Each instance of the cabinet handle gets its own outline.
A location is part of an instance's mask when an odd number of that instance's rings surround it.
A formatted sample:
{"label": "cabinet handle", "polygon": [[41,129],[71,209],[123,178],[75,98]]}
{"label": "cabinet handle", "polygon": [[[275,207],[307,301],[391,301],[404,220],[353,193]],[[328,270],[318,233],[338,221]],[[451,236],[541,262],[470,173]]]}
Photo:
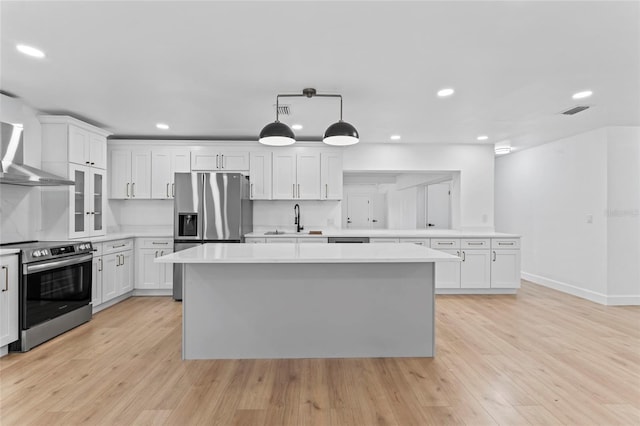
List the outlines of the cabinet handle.
{"label": "cabinet handle", "polygon": [[169,198],[169,183],[167,183],[166,188],[166,197]]}
{"label": "cabinet handle", "polygon": [[295,184],[292,184],[292,188],[293,196],[291,197],[296,198],[295,191]]}
{"label": "cabinet handle", "polygon": [[122,258],[122,263],[120,264],[124,265],[124,261],[125,261],[124,255],[120,255]]}
{"label": "cabinet handle", "polygon": [[172,191],[171,189],[172,197],[175,197],[175,183],[170,184],[172,185]]}
{"label": "cabinet handle", "polygon": [[115,256],[117,257],[117,262],[116,267],[119,266],[120,266],[120,257],[119,255]]}
{"label": "cabinet handle", "polygon": [[328,198],[328,184],[325,184],[325,198]]}
{"label": "cabinet handle", "polygon": [[498,245],[514,245],[514,243],[512,242],[498,242]]}
{"label": "cabinet handle", "polygon": [[455,243],[451,242],[439,242],[436,244],[441,245],[452,245]]}
{"label": "cabinet handle", "polygon": [[164,255],[164,251],[161,251],[160,256],[163,256]]}
{"label": "cabinet handle", "polygon": [[131,189],[132,187],[131,194],[132,192],[132,197],[135,197],[135,182],[131,184]]}
{"label": "cabinet handle", "polygon": [[460,257],[461,255],[460,251],[457,251],[457,256]]}
{"label": "cabinet handle", "polygon": [[223,169],[225,168],[224,163],[224,156],[222,153],[221,158],[221,168]]}
{"label": "cabinet handle", "polygon": [[7,266],[2,266],[2,270],[3,268],[5,271],[5,286],[2,292],[8,291],[9,269]]}
{"label": "cabinet handle", "polygon": [[153,245],[167,245],[170,243],[166,242],[152,242]]}
{"label": "cabinet handle", "polygon": [[216,155],[216,169],[220,168],[219,165],[219,155]]}
{"label": "cabinet handle", "polygon": [[250,198],[253,198],[253,183],[251,183],[250,186]]}
{"label": "cabinet handle", "polygon": [[297,184],[297,198],[300,198],[300,184]]}
{"label": "cabinet handle", "polygon": [[463,262],[467,260],[466,259],[465,251],[462,251],[462,260]]}
{"label": "cabinet handle", "polygon": [[155,258],[159,257],[158,256],[158,251],[155,251],[154,259]]}
{"label": "cabinet handle", "polygon": [[129,187],[130,183],[127,183],[126,186],[126,197],[128,198],[130,197],[129,192]]}
{"label": "cabinet handle", "polygon": [[103,269],[103,261],[102,257],[99,257],[99,266],[98,270],[100,273]]}
{"label": "cabinet handle", "polygon": [[123,244],[115,246],[116,245],[112,246],[112,248],[116,249],[115,248],[125,247],[126,246],[126,242],[125,244]]}
{"label": "cabinet handle", "polygon": [[468,242],[468,245],[482,245],[485,243],[481,242]]}
{"label": "cabinet handle", "polygon": [[496,259],[496,251],[493,251],[493,260],[495,263]]}

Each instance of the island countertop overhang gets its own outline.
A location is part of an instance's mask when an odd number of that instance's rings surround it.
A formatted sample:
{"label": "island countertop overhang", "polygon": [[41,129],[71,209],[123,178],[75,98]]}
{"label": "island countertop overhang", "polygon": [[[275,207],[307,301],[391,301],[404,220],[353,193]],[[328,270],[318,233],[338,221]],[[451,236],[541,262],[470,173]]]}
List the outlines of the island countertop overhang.
{"label": "island countertop overhang", "polygon": [[439,251],[409,243],[383,244],[312,244],[276,243],[254,244],[222,243],[208,243],[156,258],[154,262],[161,263],[200,264],[237,264],[276,263],[410,263],[449,262],[459,262],[461,258]]}

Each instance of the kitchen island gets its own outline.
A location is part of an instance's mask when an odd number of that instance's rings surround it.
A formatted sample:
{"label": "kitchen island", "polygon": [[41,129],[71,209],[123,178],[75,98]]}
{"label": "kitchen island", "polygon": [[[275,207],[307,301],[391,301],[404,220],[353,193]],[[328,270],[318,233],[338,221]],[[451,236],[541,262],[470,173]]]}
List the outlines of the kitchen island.
{"label": "kitchen island", "polygon": [[203,245],[157,258],[155,262],[184,264],[183,313],[183,359],[194,359],[381,357],[430,357],[434,355],[434,262],[459,262],[458,257],[427,248],[405,243],[377,245],[322,244],[316,245],[284,244],[234,244],[216,243]]}

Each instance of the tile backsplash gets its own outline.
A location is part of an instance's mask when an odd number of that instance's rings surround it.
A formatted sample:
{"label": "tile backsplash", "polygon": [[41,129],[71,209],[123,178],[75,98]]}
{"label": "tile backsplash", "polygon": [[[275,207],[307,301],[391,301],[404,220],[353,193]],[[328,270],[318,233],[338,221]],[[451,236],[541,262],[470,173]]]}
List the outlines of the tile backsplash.
{"label": "tile backsplash", "polygon": [[297,201],[287,200],[278,201],[274,200],[268,201],[253,201],[253,216],[254,230],[258,231],[275,229],[289,231],[295,230],[294,219],[294,208],[295,204],[300,204],[300,210],[301,222],[306,231],[313,230],[320,230],[341,227],[341,201],[321,201],[301,200]]}

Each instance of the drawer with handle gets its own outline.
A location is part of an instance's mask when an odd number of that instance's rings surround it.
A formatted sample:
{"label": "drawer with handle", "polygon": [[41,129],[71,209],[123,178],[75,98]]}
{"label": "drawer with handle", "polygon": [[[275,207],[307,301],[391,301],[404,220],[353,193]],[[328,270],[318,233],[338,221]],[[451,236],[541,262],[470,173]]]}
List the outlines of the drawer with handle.
{"label": "drawer with handle", "polygon": [[171,249],[173,248],[173,238],[136,238],[136,247],[143,248],[150,248],[162,250]]}
{"label": "drawer with handle", "polygon": [[455,249],[460,248],[460,239],[442,238],[431,238],[431,248],[438,249]]}
{"label": "drawer with handle", "polygon": [[520,249],[520,238],[493,238],[491,241],[491,249]]}
{"label": "drawer with handle", "polygon": [[474,239],[461,239],[461,248],[466,249],[486,249],[490,248],[490,239],[472,238]]}
{"label": "drawer with handle", "polygon": [[121,240],[116,240],[103,243],[103,254],[107,254],[120,252],[134,249],[133,248],[133,239],[123,239]]}

